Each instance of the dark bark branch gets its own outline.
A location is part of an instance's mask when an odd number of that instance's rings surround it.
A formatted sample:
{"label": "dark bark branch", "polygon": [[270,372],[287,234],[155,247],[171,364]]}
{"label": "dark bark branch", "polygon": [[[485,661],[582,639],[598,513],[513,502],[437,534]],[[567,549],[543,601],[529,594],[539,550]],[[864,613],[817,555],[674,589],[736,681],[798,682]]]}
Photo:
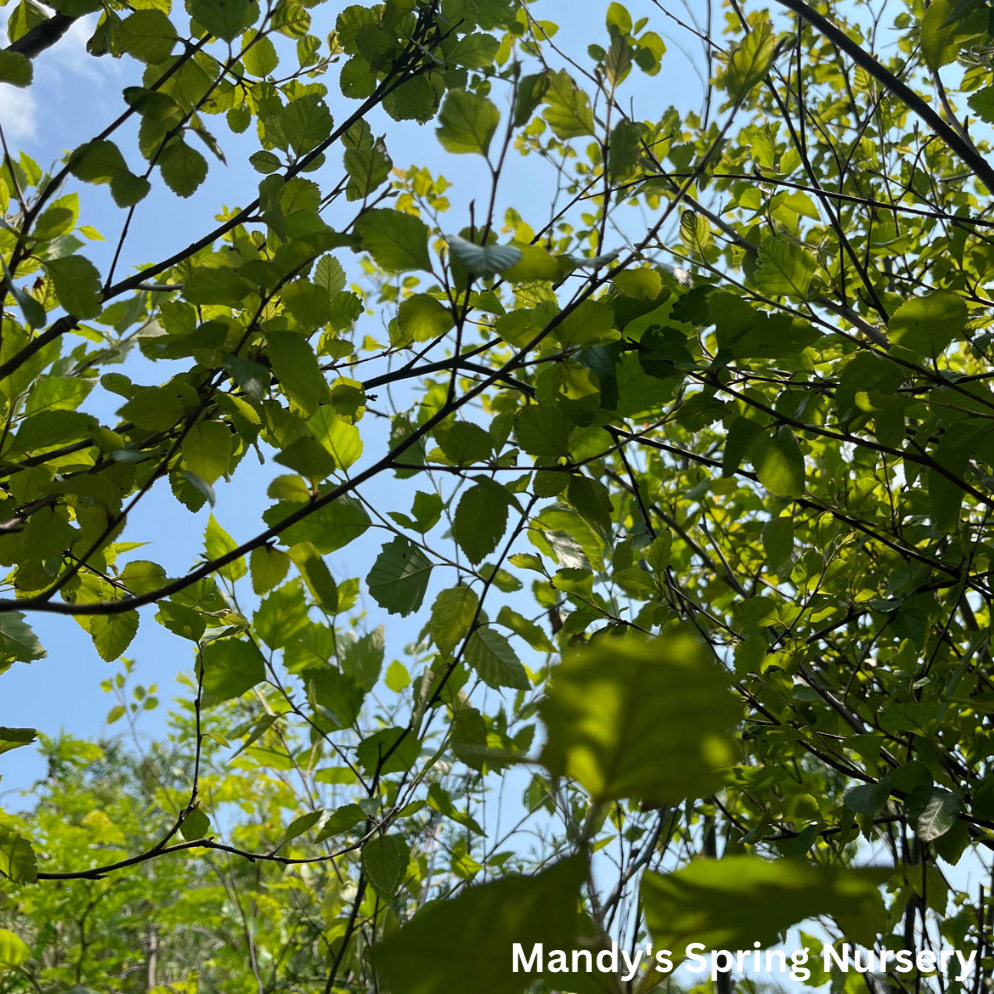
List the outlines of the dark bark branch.
{"label": "dark bark branch", "polygon": [[45,880],[100,879],[108,873],[127,868],[168,854],[198,848],[221,851],[248,859],[253,862],[275,862],[285,866],[326,862],[358,849],[364,844],[368,838],[364,837],[356,842],[335,852],[316,857],[294,858],[264,853],[253,853],[207,839],[194,840],[165,847],[156,847],[140,854],[115,863],[93,868],[88,870],[50,873],[37,872],[37,881]]}
{"label": "dark bark branch", "polygon": [[808,22],[875,79],[921,118],[942,141],[946,143],[987,187],[994,195],[994,169],[970,141],[966,140],[931,108],[929,104],[830,21],[802,0],[777,0],[777,2]]}
{"label": "dark bark branch", "polygon": [[31,59],[58,42],[78,18],[60,13],[56,14],[36,25],[25,34],[7,47],[6,51],[20,53]]}

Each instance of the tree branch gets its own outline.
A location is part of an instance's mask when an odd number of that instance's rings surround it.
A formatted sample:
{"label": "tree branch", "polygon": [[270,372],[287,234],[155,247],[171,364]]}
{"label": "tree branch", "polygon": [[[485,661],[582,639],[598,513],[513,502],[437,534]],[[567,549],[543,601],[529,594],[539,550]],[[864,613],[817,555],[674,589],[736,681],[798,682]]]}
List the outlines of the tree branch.
{"label": "tree branch", "polygon": [[921,118],[941,140],[947,144],[986,186],[994,195],[994,169],[972,144],[961,136],[934,111],[925,100],[846,35],[842,30],[802,0],[776,0],[779,4],[794,12],[808,22],[875,79]]}
{"label": "tree branch", "polygon": [[31,60],[48,48],[56,44],[67,32],[72,25],[79,18],[59,13],[39,23],[7,47],[6,51],[20,53]]}

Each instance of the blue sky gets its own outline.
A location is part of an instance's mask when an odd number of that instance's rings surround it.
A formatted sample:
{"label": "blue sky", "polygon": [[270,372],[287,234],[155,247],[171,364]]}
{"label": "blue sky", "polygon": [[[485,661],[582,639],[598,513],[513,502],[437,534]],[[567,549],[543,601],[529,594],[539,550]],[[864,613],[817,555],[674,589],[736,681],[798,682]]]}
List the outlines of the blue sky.
{"label": "blue sky", "polygon": [[[35,60],[35,84],[25,91],[0,84],[0,116],[9,142],[49,168],[67,151],[92,137],[121,110],[121,89],[139,81],[140,67],[133,59],[89,58],[84,47],[94,24],[91,16],[76,23],[62,42]],[[101,735],[112,700],[98,685],[118,668],[99,660],[86,633],[71,619],[44,615],[30,618],[48,651],[48,658],[30,665],[16,664],[3,678],[0,725],[36,727],[51,735],[61,728],[83,738]],[[135,265],[164,258],[199,235],[223,206],[242,205],[253,198],[259,178],[244,160],[258,146],[225,130],[218,129],[229,165],[212,162],[208,179],[191,199],[178,199],[159,184],[138,210],[125,246],[117,276],[126,275]],[[451,180],[449,225],[456,231],[467,222],[466,204],[473,197],[485,197],[490,183],[483,161],[473,156],[450,156],[437,144],[431,126],[394,122],[377,113],[370,122],[376,135],[386,133],[388,149],[397,167],[418,164]],[[152,543],[133,555],[161,563],[172,576],[188,569],[199,550],[208,510],[192,515],[161,485],[139,508],[125,538],[153,537]],[[629,4],[633,17],[651,16],[653,28],[665,36],[670,48],[660,75],[650,79],[635,71],[625,86],[646,117],[673,105],[699,108],[704,90],[679,46],[689,38],[669,35],[670,24],[649,1]],[[191,667],[189,647],[153,622],[154,608],[145,608],[138,635],[126,654],[137,662],[135,679],[145,685],[157,683],[164,702],[174,695],[176,674]],[[260,514],[268,504],[264,489],[279,468],[260,467],[252,454],[244,460],[232,484],[217,487],[216,517],[233,536],[242,541],[260,530]],[[608,3],[538,0],[530,7],[534,16],[560,24],[556,44],[588,66],[587,44],[605,42],[604,14]],[[501,188],[500,209],[512,204],[537,226],[548,216],[549,191],[555,187],[552,168],[535,156],[519,161],[512,154],[508,179]],[[124,215],[111,201],[106,188],[79,185],[81,222],[96,227],[108,241],[89,243],[84,250],[105,273]],[[27,787],[43,770],[39,756],[24,748],[3,757],[1,792]],[[415,621],[374,617],[388,622],[388,660],[416,635]],[[158,383],[170,373],[134,354],[124,369],[137,383]],[[349,562],[371,563],[383,534],[374,529],[347,550]],[[87,406],[111,422],[120,399],[96,390]],[[382,431],[369,416],[362,422],[367,457],[381,449]],[[326,34],[342,4],[332,2],[316,9],[315,34]],[[339,97],[334,72],[327,77],[331,112],[340,119],[353,105]],[[142,720],[141,728],[148,736],[162,733],[164,708]],[[384,337],[379,316],[361,318],[357,333]],[[351,281],[363,278],[355,256],[338,253]],[[332,556],[331,568],[339,579],[358,571]],[[126,158],[138,163],[133,134],[120,140]],[[339,163],[336,154],[324,171],[326,178]],[[365,492],[370,501],[378,500],[375,486]],[[440,577],[434,587],[451,585],[452,579]],[[3,803],[17,807],[9,793]]]}

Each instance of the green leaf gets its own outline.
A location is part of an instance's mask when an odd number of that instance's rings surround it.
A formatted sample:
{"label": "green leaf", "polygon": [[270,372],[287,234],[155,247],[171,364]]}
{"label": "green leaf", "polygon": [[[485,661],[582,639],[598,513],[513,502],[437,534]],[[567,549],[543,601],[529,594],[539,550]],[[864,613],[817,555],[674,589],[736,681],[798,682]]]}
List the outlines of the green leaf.
{"label": "green leaf", "polygon": [[304,542],[290,547],[288,554],[295,564],[317,603],[327,613],[334,614],[338,608],[338,588],[328,568],[311,542]]}
{"label": "green leaf", "polygon": [[163,567],[153,562],[142,560],[137,560],[128,563],[120,573],[118,578],[132,594],[139,595],[151,593],[158,590],[166,581],[166,573]]}
{"label": "green leaf", "polygon": [[123,20],[118,28],[117,36],[122,48],[126,53],[143,62],[153,64],[164,62],[169,56],[178,38],[176,30],[164,12],[154,9],[138,9]]}
{"label": "green leaf", "polygon": [[420,608],[428,585],[432,564],[420,549],[400,536],[383,546],[366,580],[371,595],[378,604],[392,614],[399,614],[405,617]]}
{"label": "green leaf", "polygon": [[461,497],[454,516],[452,534],[472,564],[480,562],[496,549],[506,529],[510,496],[505,488],[486,477],[478,477],[474,486],[464,492]]}
{"label": "green leaf", "polygon": [[68,313],[80,319],[97,317],[101,310],[101,294],[100,273],[91,261],[82,256],[72,255],[61,258],[49,260],[45,265],[54,285],[55,291],[60,303]]}
{"label": "green leaf", "polygon": [[347,284],[345,272],[340,262],[333,255],[326,255],[321,258],[315,267],[313,279],[314,284],[320,288],[331,297],[343,290]]}
{"label": "green leaf", "polygon": [[169,600],[159,601],[158,610],[155,616],[156,621],[175,634],[180,637],[197,643],[206,631],[206,621],[204,616],[190,607]]}
{"label": "green leaf", "polygon": [[31,60],[23,53],[6,50],[0,50],[0,83],[6,83],[23,88],[31,85],[33,78],[33,66]]}
{"label": "green leaf", "polygon": [[456,465],[469,465],[490,458],[492,454],[492,443],[490,435],[478,425],[465,421],[458,421],[438,427],[435,432],[435,436],[447,459]]}
{"label": "green leaf", "polygon": [[768,296],[783,296],[806,299],[811,282],[817,267],[817,262],[807,251],[786,237],[766,238],[760,246],[758,264],[752,276],[752,283],[759,291]]}
{"label": "green leaf", "polygon": [[465,659],[487,685],[496,689],[504,687],[520,690],[528,690],[531,686],[529,679],[515,652],[506,638],[494,629],[485,626],[475,629],[466,648]]}
{"label": "green leaf", "polygon": [[631,71],[633,50],[626,39],[619,37],[614,37],[604,59],[604,65],[607,78],[612,87],[618,87],[628,76]]}
{"label": "green leaf", "polygon": [[367,814],[356,804],[348,804],[334,811],[321,828],[314,842],[318,844],[344,832],[367,819]]}
{"label": "green leaf", "polygon": [[457,235],[446,235],[451,254],[461,262],[468,272],[476,276],[493,277],[511,268],[522,260],[523,256],[521,250],[514,246],[490,245],[483,247]]}
{"label": "green leaf", "polygon": [[968,101],[970,107],[979,118],[987,123],[994,123],[994,86],[987,86],[978,90],[971,95]]}
{"label": "green leaf", "polygon": [[432,637],[436,645],[445,656],[450,655],[468,631],[476,615],[479,599],[472,587],[458,586],[440,592],[433,603],[429,625]]}
{"label": "green leaf", "polygon": [[429,229],[423,222],[411,215],[388,209],[375,209],[363,213],[355,222],[355,230],[361,241],[363,249],[369,252],[377,264],[390,272],[398,273],[410,270],[431,270],[431,261],[428,250]]}
{"label": "green leaf", "polygon": [[[223,529],[211,513],[205,533],[205,550],[209,560],[214,560],[236,549],[238,545],[231,536]],[[241,557],[220,568],[220,576],[233,581],[239,579],[246,574],[245,558]]]}
{"label": "green leaf", "polygon": [[0,929],[0,970],[14,970],[30,959],[31,953],[30,948],[15,934],[5,929]]}
{"label": "green leaf", "polygon": [[35,328],[43,327],[46,320],[46,312],[44,307],[37,299],[15,284],[6,262],[0,257],[0,265],[10,291],[20,307],[26,323]]}
{"label": "green leaf", "polygon": [[364,119],[352,125],[343,135],[342,140],[345,150],[343,161],[349,181],[346,187],[346,199],[351,202],[365,199],[388,179],[392,166],[392,161],[389,156],[382,138],[374,139],[370,125]]}
{"label": "green leaf", "polygon": [[777,517],[771,519],[764,525],[761,535],[764,550],[769,568],[774,572],[790,561],[793,550],[794,538],[793,521],[791,517]]}
{"label": "green leaf", "polygon": [[[32,883],[36,882],[37,866],[35,853],[29,841],[9,828],[0,825],[0,873],[15,883]],[[0,931],[0,966],[3,962],[4,952],[2,944],[2,931]]]}
{"label": "green leaf", "polygon": [[844,797],[844,806],[857,814],[874,815],[888,802],[891,786],[889,778],[885,776],[877,783],[861,784],[846,791]]}
{"label": "green leaf", "polygon": [[119,174],[128,172],[124,158],[115,143],[105,140],[98,140],[81,145],[70,155],[69,168],[73,175],[85,182],[98,184],[103,183],[110,183],[113,178]]}
{"label": "green leaf", "polygon": [[436,131],[439,141],[446,151],[457,154],[473,152],[487,157],[491,141],[500,121],[500,114],[496,107],[489,99],[463,89],[455,89],[448,92],[443,102],[438,119],[439,125]]}
{"label": "green leaf", "polygon": [[229,638],[211,641],[203,650],[202,655],[204,673],[202,705],[206,708],[240,696],[265,679],[265,661],[257,646],[252,642]]}
{"label": "green leaf", "polygon": [[770,315],[756,310],[741,298],[726,292],[709,293],[704,306],[715,326],[715,334],[719,348],[727,348],[735,358],[762,358],[767,359],[791,357],[819,340],[821,334],[807,323],[783,314]]}
{"label": "green leaf", "polygon": [[303,835],[313,827],[324,816],[324,811],[320,809],[319,810],[308,812],[294,819],[286,829],[281,843],[281,847],[294,839]]}
{"label": "green leaf", "polygon": [[608,157],[609,174],[613,180],[628,175],[639,162],[642,154],[642,125],[636,122],[621,121],[613,129],[609,140]]}
{"label": "green leaf", "polygon": [[[308,515],[305,519],[284,530],[280,536],[280,542],[289,545],[304,541],[311,541],[322,556],[344,547],[362,535],[371,526],[369,516],[361,504],[353,499],[345,497],[336,499]],[[299,508],[299,504],[282,502],[268,509],[263,516],[267,525],[273,526]]]}
{"label": "green leaf", "polygon": [[388,688],[395,693],[399,693],[410,684],[410,676],[406,667],[400,661],[396,660],[391,663],[387,671],[385,678],[385,683]]}
{"label": "green leaf", "polygon": [[186,841],[196,841],[206,838],[210,830],[210,819],[200,807],[193,809],[185,818],[180,827],[180,832]]}
{"label": "green leaf", "polygon": [[365,694],[364,688],[351,676],[329,666],[304,669],[299,675],[307,690],[309,698],[319,707],[319,714],[323,721],[324,731],[349,728],[354,724],[361,710]]}
{"label": "green leaf", "polygon": [[357,427],[338,417],[330,407],[322,406],[308,422],[308,429],[334,459],[334,465],[341,470],[347,470],[359,459],[363,451],[363,444]]}
{"label": "green leaf", "polygon": [[409,849],[402,835],[398,834],[375,835],[362,847],[362,870],[373,889],[384,900],[391,901],[405,876],[410,856]]}
{"label": "green leaf", "polygon": [[[644,874],[641,891],[647,924],[656,946],[682,950],[690,942],[699,942],[711,949],[751,949],[757,940],[761,946],[774,945],[789,927],[819,915],[830,915],[849,922],[864,918],[868,924],[883,905],[877,889],[889,879],[890,869],[851,869],[840,866],[817,866],[799,861],[784,859],[768,862],[752,856],[729,856],[719,860],[701,859],[668,876],[652,872]],[[866,928],[858,941],[873,943],[875,936],[866,939]]]}
{"label": "green leaf", "polygon": [[31,743],[37,739],[37,731],[32,728],[20,728],[0,727],[0,754],[4,753]]}
{"label": "green leaf", "polygon": [[[436,781],[429,786],[428,797],[428,804],[433,809],[482,838],[486,838],[486,833],[474,819],[456,808],[449,793]],[[461,708],[454,717],[454,726],[458,720],[459,714],[474,712],[472,708]],[[452,743],[454,753],[456,750],[457,731],[454,727]],[[480,718],[480,726],[484,725],[479,712],[475,712],[476,717]],[[486,734],[484,726],[483,743],[485,745]]]}
{"label": "green leaf", "polygon": [[311,17],[304,5],[294,0],[279,0],[274,11],[272,23],[277,30],[286,37],[300,39],[305,38],[311,24]]}
{"label": "green leaf", "polygon": [[439,301],[426,294],[415,294],[400,303],[397,315],[397,324],[402,334],[401,341],[396,344],[407,344],[417,342],[431,341],[443,335],[453,327],[455,323],[451,310]]}
{"label": "green leaf", "polygon": [[923,785],[913,789],[908,795],[905,801],[907,812],[916,834],[923,842],[931,842],[948,832],[957,822],[958,816],[963,809],[963,794],[959,791],[954,793],[939,787]]}
{"label": "green leaf", "polygon": [[541,246],[517,243],[508,247],[517,249],[522,255],[522,259],[504,272],[505,277],[512,282],[552,281],[558,279],[562,273],[559,259]]}
{"label": "green leaf", "polygon": [[518,412],[515,418],[515,435],[522,450],[534,456],[558,458],[568,456],[569,452],[570,423],[558,408],[545,405],[530,405]]}
{"label": "green leaf", "polygon": [[440,73],[430,72],[415,76],[406,80],[384,97],[382,106],[388,115],[396,121],[414,120],[421,124],[426,124],[436,115],[445,86],[444,80]]}
{"label": "green leaf", "polygon": [[546,73],[525,76],[520,79],[514,111],[513,125],[517,128],[527,124],[547,91],[549,86],[549,79]]}
{"label": "green leaf", "polygon": [[723,86],[733,104],[744,100],[748,93],[763,80],[771,68],[777,51],[777,39],[773,32],[773,26],[767,19],[753,25],[752,29],[733,50],[726,70],[719,79],[719,83]]}
{"label": "green leaf", "polygon": [[732,760],[729,732],[739,715],[739,707],[727,688],[727,679],[689,634],[673,634],[646,642],[627,639],[602,638],[569,654],[553,672],[548,696],[539,709],[549,733],[542,760],[554,774],[575,777],[596,800],[636,798],[673,804],[689,797],[707,796],[713,789],[712,771]]}
{"label": "green leaf", "polygon": [[282,113],[281,122],[284,133],[297,157],[319,146],[331,133],[334,122],[325,102],[316,94],[308,93],[289,103]]}
{"label": "green leaf", "polygon": [[200,421],[194,424],[183,440],[181,447],[182,458],[187,468],[209,484],[213,484],[218,478],[228,473],[231,454],[233,437],[231,431],[224,424],[214,421]]}
{"label": "green leaf", "polygon": [[448,61],[472,70],[480,70],[485,69],[493,63],[501,43],[492,35],[476,32],[465,35],[458,39],[448,56]]}
{"label": "green leaf", "polygon": [[593,111],[586,93],[579,89],[565,70],[548,73],[549,86],[543,98],[546,106],[543,116],[557,137],[562,140],[578,137],[595,135]]}
{"label": "green leaf", "polygon": [[233,41],[244,29],[250,8],[249,0],[190,0],[189,9],[190,13],[207,31],[224,41]]}
{"label": "green leaf", "polygon": [[289,570],[290,560],[286,554],[270,546],[266,545],[253,550],[250,556],[249,568],[251,572],[253,591],[261,596],[281,583]]}
{"label": "green leaf", "polygon": [[925,356],[936,357],[964,330],[968,317],[967,307],[963,298],[953,293],[939,290],[924,297],[911,299],[902,304],[891,316],[888,327],[891,340],[896,344]]}
{"label": "green leaf", "polygon": [[356,755],[360,766],[367,775],[372,776],[378,773],[384,775],[395,772],[407,772],[412,769],[418,758],[420,751],[420,742],[408,729],[393,727],[376,732],[362,740],[356,750]]}
{"label": "green leaf", "polygon": [[110,184],[112,198],[117,206],[121,208],[127,208],[135,205],[145,198],[151,189],[151,183],[145,178],[126,171],[117,174],[111,179]]}
{"label": "green leaf", "polygon": [[934,0],[925,11],[921,21],[920,34],[921,47],[927,67],[933,72],[950,63],[955,61],[959,54],[961,41],[979,32],[986,33],[987,25],[985,9],[981,21],[974,17],[954,16],[954,6],[947,0]]}
{"label": "green leaf", "polygon": [[232,269],[227,267],[200,266],[194,269],[192,273],[186,278],[183,289],[184,298],[194,304],[216,304],[239,308],[247,296],[255,291],[253,286]]}
{"label": "green leaf", "polygon": [[384,658],[385,627],[381,625],[372,631],[350,643],[346,642],[342,662],[343,671],[352,675],[367,691],[371,691],[378,681]]}
{"label": "green leaf", "polygon": [[247,32],[242,42],[247,48],[242,57],[243,65],[249,74],[260,78],[270,75],[279,65],[279,57],[274,44],[268,36],[259,36],[254,32]]}
{"label": "green leaf", "polygon": [[631,34],[633,26],[630,13],[623,5],[617,2],[610,2],[606,17],[606,24],[612,37],[623,36]]}
{"label": "green leaf", "polygon": [[313,350],[305,338],[293,332],[273,331],[266,335],[267,350],[273,370],[285,394],[308,416],[312,415],[327,395],[327,385]]}
{"label": "green leaf", "polygon": [[158,157],[158,164],[164,183],[177,195],[184,198],[191,196],[199,187],[208,174],[208,163],[202,154],[188,145],[181,138],[173,138]]}
{"label": "green leaf", "polygon": [[270,648],[275,650],[284,647],[304,630],[308,622],[307,606],[300,580],[295,580],[278,588],[267,595],[253,616],[253,623],[259,637]]}
{"label": "green leaf", "polygon": [[[542,943],[546,949],[570,949],[576,945],[579,933],[579,892],[587,876],[587,858],[575,855],[533,876],[513,875],[462,890],[455,898],[436,901],[423,908],[404,926],[378,943],[373,953],[373,962],[393,994],[455,994],[473,989],[470,978],[486,977],[486,994],[520,994],[525,984],[541,979],[533,974],[526,976],[512,970],[511,950],[517,942],[529,953],[535,943]],[[551,984],[560,984],[555,975],[550,975]]]}
{"label": "green leaf", "polygon": [[296,439],[276,456],[274,461],[293,470],[307,478],[313,488],[331,473],[335,466],[334,457],[312,435],[306,434]]}
{"label": "green leaf", "polygon": [[751,458],[761,484],[776,496],[786,498],[799,498],[805,493],[805,463],[797,438],[787,426],[781,426],[775,433],[764,435],[754,446]]}
{"label": "green leaf", "polygon": [[261,150],[252,154],[248,160],[253,167],[257,171],[265,175],[273,173],[281,169],[282,165],[280,158],[274,153],[266,150]]}
{"label": "green leaf", "polygon": [[111,662],[119,658],[132,642],[139,628],[139,616],[137,611],[132,610],[115,614],[97,615],[92,618],[89,629],[90,634],[97,652],[104,661]]}
{"label": "green leaf", "polygon": [[505,604],[503,604],[497,616],[497,623],[509,628],[523,639],[530,647],[539,652],[548,653],[555,652],[555,647],[541,627],[525,618]]}
{"label": "green leaf", "polygon": [[14,611],[0,612],[0,656],[5,662],[16,661],[29,663],[38,659],[45,658],[47,654],[31,628],[24,620],[25,616],[22,612]]}
{"label": "green leaf", "polygon": [[566,490],[566,499],[581,516],[591,524],[606,531],[611,531],[613,510],[609,491],[601,482],[583,476],[572,476]]}
{"label": "green leaf", "polygon": [[440,520],[444,507],[444,503],[438,494],[429,494],[419,491],[415,494],[411,513],[419,529],[423,533],[430,531]]}

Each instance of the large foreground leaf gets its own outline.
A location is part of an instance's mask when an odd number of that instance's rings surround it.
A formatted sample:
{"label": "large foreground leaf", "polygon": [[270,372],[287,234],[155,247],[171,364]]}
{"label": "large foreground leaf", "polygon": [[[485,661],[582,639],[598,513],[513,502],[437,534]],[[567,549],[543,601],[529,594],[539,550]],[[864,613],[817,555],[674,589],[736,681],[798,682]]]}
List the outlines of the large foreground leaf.
{"label": "large foreground leaf", "polygon": [[548,727],[548,741],[542,759],[554,774],[575,777],[597,800],[640,798],[669,803],[711,792],[713,769],[730,762],[732,754],[728,733],[739,713],[723,673],[690,635],[680,633],[646,642],[603,638],[569,655],[553,673],[549,696],[539,709]]}
{"label": "large foreground leaf", "polygon": [[520,942],[528,953],[534,943],[542,943],[548,948],[571,948],[578,932],[579,889],[587,874],[586,859],[574,856],[533,877],[511,876],[466,890],[454,898],[433,902],[420,911],[408,925],[376,947],[374,961],[393,994],[476,994],[485,989],[488,994],[518,994],[527,984],[538,979],[534,974],[512,973],[512,944]]}
{"label": "large foreground leaf", "polygon": [[764,947],[776,942],[780,932],[807,919],[825,914],[835,917],[851,939],[868,944],[873,944],[883,905],[878,889],[891,875],[890,869],[851,869],[835,866],[818,866],[786,859],[769,862],[751,856],[734,856],[719,860],[700,860],[672,874],[647,873],[642,880],[642,898],[647,924],[657,946],[678,950],[695,941],[713,949],[750,949],[757,940]]}

